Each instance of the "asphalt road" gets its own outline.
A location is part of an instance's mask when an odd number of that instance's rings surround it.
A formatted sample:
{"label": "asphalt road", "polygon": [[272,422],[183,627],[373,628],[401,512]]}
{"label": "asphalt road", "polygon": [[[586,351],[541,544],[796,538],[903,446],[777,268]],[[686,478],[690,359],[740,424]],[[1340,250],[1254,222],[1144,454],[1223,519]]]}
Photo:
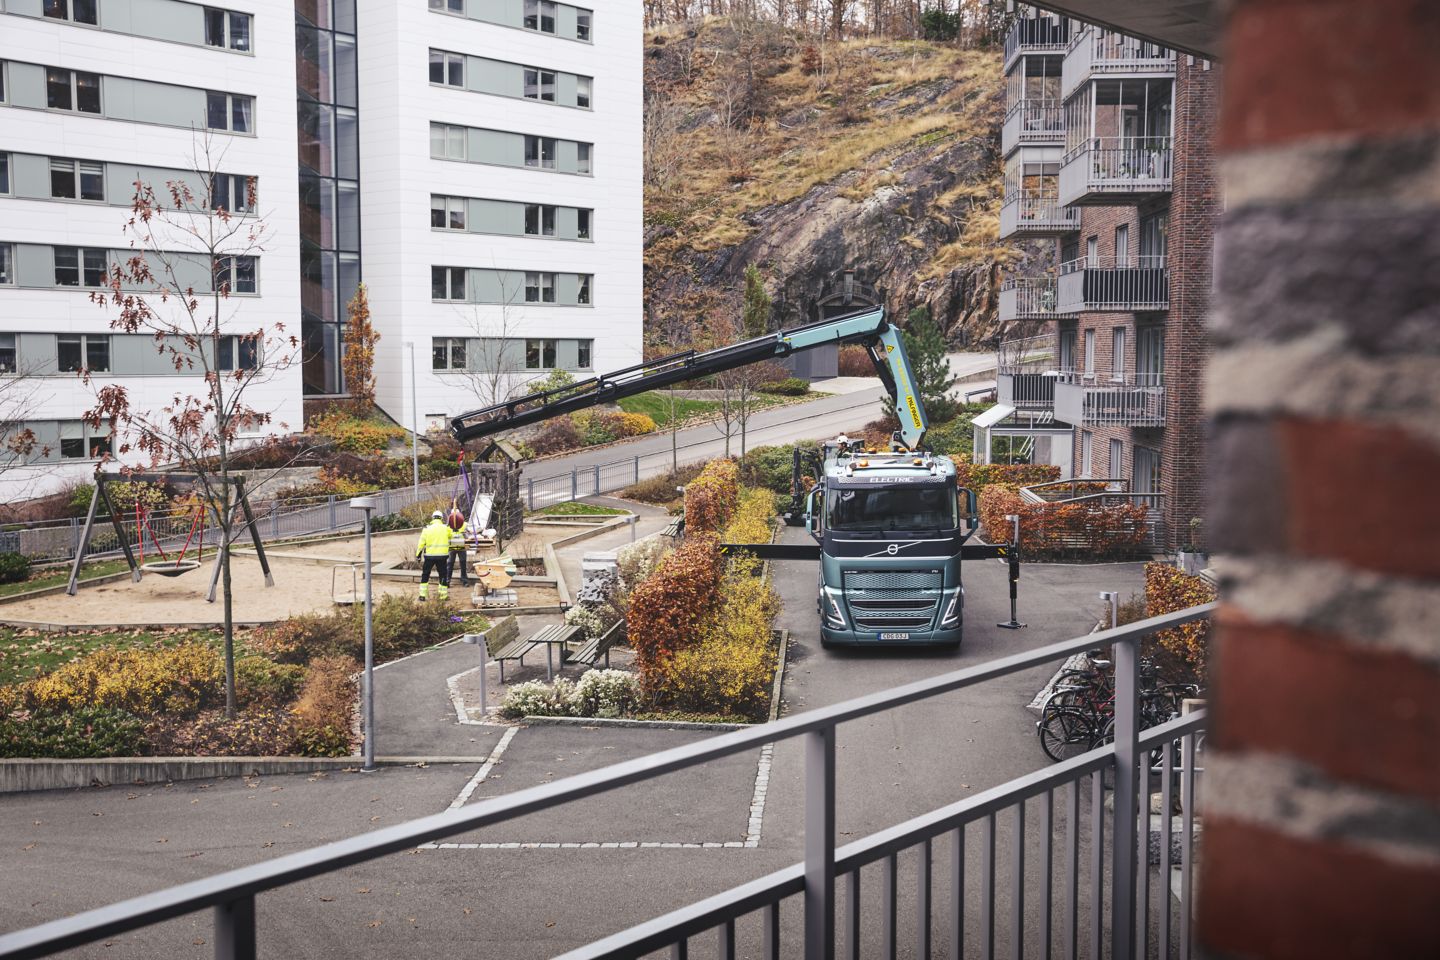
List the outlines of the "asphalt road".
{"label": "asphalt road", "polygon": [[[455,839],[466,842],[636,843],[632,848],[428,849],[397,855],[263,895],[257,901],[262,956],[332,958],[467,955],[500,958],[547,957],[801,860],[803,768],[798,742],[775,747],[759,845],[752,849],[641,848],[640,843],[718,843],[743,838],[756,783],[758,754],[742,755]],[[0,929],[13,929],[447,808],[477,770],[473,763],[390,768],[374,774],[342,773],[53,792],[0,798]],[[844,843],[1047,764],[1025,706],[1048,672],[1039,669],[842,726],[838,735],[838,841]],[[845,652],[820,649],[813,610],[814,568],[807,562],[783,562],[774,569],[792,642],[784,694],[787,712],[801,711],[1082,633],[1095,621],[1099,589],[1138,590],[1139,565],[1024,567],[1020,613],[1030,628],[1004,632],[993,625],[1008,615],[1004,566],[994,561],[967,566],[966,642],[958,652]],[[493,774],[478,786],[470,802],[706,736],[691,731],[535,727],[518,730]],[[70,953],[87,957],[211,957],[211,917],[197,914]],[[444,702],[425,686],[425,672],[440,680],[456,667],[445,655],[395,675],[427,724],[438,722]],[[406,740],[404,746],[472,756],[497,742],[498,727],[457,727],[450,736]],[[863,956],[879,955],[881,876],[868,868],[862,879]],[[901,956],[913,956],[915,855],[900,857]],[[948,875],[949,845],[936,845],[935,943],[945,950],[943,878]],[[997,827],[1002,877],[996,910],[1008,917],[1008,854],[1013,820],[1004,816]],[[967,954],[980,948],[979,887],[967,888]],[[799,907],[791,902],[782,912],[782,933],[791,948],[798,941]],[[755,956],[758,919],[740,924],[741,956]],[[977,827],[965,849],[969,877],[981,866]],[[1031,848],[1040,841],[1034,807],[1025,825]],[[1026,862],[1026,877],[1039,882],[1033,852]],[[714,938],[701,936],[691,946],[707,953]],[[1005,949],[1004,921],[996,941]]]}

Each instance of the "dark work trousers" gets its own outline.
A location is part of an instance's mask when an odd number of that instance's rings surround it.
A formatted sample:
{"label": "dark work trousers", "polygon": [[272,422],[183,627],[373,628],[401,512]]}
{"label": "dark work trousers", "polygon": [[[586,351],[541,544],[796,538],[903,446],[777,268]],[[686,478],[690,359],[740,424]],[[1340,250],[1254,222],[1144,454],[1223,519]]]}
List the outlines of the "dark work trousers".
{"label": "dark work trousers", "polygon": [[448,588],[450,577],[449,555],[433,555],[425,554],[423,558],[421,584],[428,584],[432,569],[436,571],[440,585]]}
{"label": "dark work trousers", "polygon": [[463,550],[458,550],[450,552],[448,578],[453,580],[456,568],[459,567],[462,584],[469,586],[469,581],[467,551]]}

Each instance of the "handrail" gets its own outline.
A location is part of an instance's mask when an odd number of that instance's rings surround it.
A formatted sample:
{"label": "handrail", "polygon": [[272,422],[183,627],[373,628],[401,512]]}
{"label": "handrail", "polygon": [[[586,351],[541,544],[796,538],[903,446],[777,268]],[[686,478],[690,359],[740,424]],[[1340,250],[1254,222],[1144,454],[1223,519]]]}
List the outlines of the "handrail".
{"label": "handrail", "polygon": [[[1208,618],[1218,605],[1211,603],[1067,640],[796,715],[751,729],[741,730],[490,799],[480,804],[451,810],[147,894],[0,936],[0,959],[39,957],[210,907],[225,909],[245,902],[241,923],[253,923],[253,897],[258,893],[538,811],[768,744],[812,733],[831,738],[836,725],[933,697],[1113,643],[1128,644],[1151,634]],[[847,846],[848,856],[860,855]]]}

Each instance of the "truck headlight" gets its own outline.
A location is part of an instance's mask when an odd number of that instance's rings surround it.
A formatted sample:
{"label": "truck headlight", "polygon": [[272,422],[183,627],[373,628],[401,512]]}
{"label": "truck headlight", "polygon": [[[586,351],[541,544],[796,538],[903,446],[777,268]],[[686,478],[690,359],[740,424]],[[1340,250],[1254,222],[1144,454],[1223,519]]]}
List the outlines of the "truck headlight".
{"label": "truck headlight", "polygon": [[961,598],[961,593],[958,589],[951,599],[943,614],[941,621],[941,627],[950,626],[960,621],[960,607],[959,602]]}
{"label": "truck headlight", "polygon": [[844,628],[846,623],[842,612],[834,595],[827,591],[824,596],[828,606],[826,613],[826,619]]}

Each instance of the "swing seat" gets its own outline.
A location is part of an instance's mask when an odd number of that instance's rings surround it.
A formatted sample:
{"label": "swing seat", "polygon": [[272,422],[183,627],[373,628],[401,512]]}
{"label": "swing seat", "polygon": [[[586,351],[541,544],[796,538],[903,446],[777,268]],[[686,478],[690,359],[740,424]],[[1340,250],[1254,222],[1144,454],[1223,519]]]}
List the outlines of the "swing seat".
{"label": "swing seat", "polygon": [[143,564],[140,569],[145,573],[152,573],[167,577],[176,577],[199,568],[199,561],[193,560],[179,560],[177,561],[154,561]]}

